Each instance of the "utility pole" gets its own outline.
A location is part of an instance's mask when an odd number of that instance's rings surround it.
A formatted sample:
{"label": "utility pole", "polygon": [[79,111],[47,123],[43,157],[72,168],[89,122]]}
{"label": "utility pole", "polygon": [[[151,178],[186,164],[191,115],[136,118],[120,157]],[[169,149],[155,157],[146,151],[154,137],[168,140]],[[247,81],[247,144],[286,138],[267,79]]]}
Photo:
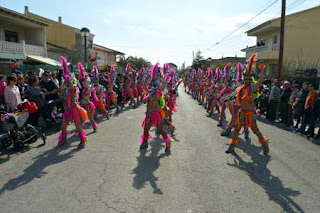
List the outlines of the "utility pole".
{"label": "utility pole", "polygon": [[278,80],[279,84],[281,84],[282,72],[283,57],[284,47],[284,40],[285,28],[285,24],[286,6],[286,0],[282,0],[282,4],[281,21],[280,38],[279,58],[278,75]]}
{"label": "utility pole", "polygon": [[193,57],[192,61],[192,65],[194,62],[194,51],[192,51],[192,59]]}

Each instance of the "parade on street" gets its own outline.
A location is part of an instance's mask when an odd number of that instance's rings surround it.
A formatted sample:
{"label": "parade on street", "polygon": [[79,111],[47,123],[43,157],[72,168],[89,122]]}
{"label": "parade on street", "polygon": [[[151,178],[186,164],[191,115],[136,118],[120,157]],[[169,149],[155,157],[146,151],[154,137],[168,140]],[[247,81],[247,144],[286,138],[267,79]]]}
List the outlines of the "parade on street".
{"label": "parade on street", "polygon": [[[312,0],[274,0],[259,2],[245,0],[243,4],[251,7],[236,6],[236,2],[213,2],[205,0],[198,2],[156,2],[150,5],[148,1],[130,2],[98,1],[94,3],[78,2],[50,2],[46,5],[33,0],[26,0],[23,12],[21,3],[2,0],[0,6],[0,212],[163,212],[167,213],[224,212],[318,212],[320,192],[319,176],[320,152],[320,32],[320,3]],[[221,13],[228,6],[229,11]]]}

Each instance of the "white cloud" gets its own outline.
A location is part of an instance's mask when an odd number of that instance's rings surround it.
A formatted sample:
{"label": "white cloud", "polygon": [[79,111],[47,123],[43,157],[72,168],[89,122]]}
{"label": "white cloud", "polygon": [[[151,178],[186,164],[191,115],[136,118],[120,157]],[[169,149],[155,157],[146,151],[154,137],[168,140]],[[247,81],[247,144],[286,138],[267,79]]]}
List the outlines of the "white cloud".
{"label": "white cloud", "polygon": [[104,19],[103,22],[107,24],[113,23],[112,22],[112,20],[110,19]]}
{"label": "white cloud", "polygon": [[131,32],[134,32],[138,34],[149,35],[154,35],[159,33],[160,32],[158,27],[156,26],[142,26],[130,25],[126,27],[127,30]]}

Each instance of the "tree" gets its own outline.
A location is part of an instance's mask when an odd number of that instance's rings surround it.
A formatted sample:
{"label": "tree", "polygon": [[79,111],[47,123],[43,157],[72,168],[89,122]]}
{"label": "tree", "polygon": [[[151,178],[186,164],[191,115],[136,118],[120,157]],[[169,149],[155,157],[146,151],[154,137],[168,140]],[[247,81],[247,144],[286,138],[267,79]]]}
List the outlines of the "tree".
{"label": "tree", "polygon": [[201,68],[201,66],[203,63],[204,57],[203,57],[201,52],[199,49],[198,52],[197,52],[192,65],[192,68],[199,69],[197,68]]}
{"label": "tree", "polygon": [[134,70],[139,70],[142,66],[146,66],[145,67],[150,65],[150,62],[145,59],[141,57],[137,58],[139,57],[128,56],[127,58],[124,56],[119,56],[118,59],[118,63],[117,61],[118,68],[120,71],[124,71],[126,67],[127,63],[130,63],[131,68],[136,69]]}

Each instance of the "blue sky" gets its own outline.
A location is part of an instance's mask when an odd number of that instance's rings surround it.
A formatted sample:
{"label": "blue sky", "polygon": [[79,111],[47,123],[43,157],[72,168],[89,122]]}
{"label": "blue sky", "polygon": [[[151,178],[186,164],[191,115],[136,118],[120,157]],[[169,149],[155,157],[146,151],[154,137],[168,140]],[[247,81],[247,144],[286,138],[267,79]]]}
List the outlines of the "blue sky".
{"label": "blue sky", "polygon": [[[29,6],[29,11],[54,20],[58,20],[58,16],[62,16],[63,23],[79,28],[87,27],[95,34],[94,43],[108,47],[126,53],[126,56],[132,55],[146,58],[154,63],[174,62],[180,67],[184,61],[189,66],[192,62],[192,51],[204,50],[217,42],[236,29],[270,4],[276,0],[226,0],[222,1],[212,0],[163,0],[159,1],[135,0],[96,0],[92,1],[76,0],[56,0],[52,1],[36,0],[0,0],[1,6],[23,13],[25,4]],[[244,56],[241,49],[255,44],[255,39],[246,36],[245,31],[268,20],[280,16],[281,0],[277,1],[274,5],[226,40],[210,50],[203,53],[203,57],[219,58],[229,56]],[[288,7],[287,12],[291,13],[320,5],[320,0],[287,0]]]}

